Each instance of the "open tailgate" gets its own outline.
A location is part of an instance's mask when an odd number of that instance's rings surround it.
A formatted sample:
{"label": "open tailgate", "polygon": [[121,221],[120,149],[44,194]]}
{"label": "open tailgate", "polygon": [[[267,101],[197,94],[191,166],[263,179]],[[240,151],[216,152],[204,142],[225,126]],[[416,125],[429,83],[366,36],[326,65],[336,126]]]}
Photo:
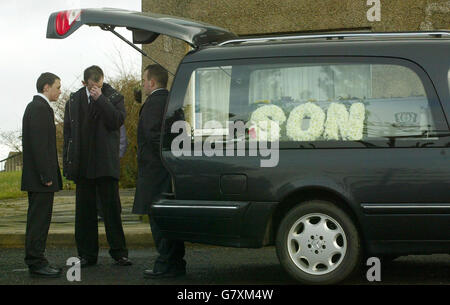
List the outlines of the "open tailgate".
{"label": "open tailgate", "polygon": [[183,40],[190,45],[195,48],[205,45],[213,45],[238,37],[233,33],[221,28],[207,24],[173,16],[149,13],[145,13],[111,8],[102,8],[100,9],[84,9],[63,11],[52,13],[49,18],[47,30],[47,38],[61,39],[69,36],[84,24],[91,26],[98,26],[104,29],[119,27],[125,27],[133,32],[133,43],[142,44],[152,43],[160,34]]}

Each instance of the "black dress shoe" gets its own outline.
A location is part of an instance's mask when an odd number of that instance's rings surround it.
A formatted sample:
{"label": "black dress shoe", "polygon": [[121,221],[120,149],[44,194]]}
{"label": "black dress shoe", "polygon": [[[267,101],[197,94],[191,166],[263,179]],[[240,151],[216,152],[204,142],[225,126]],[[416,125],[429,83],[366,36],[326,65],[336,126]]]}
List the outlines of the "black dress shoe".
{"label": "black dress shoe", "polygon": [[59,267],[55,267],[55,266],[50,265],[48,266],[52,269],[54,269],[62,273],[62,271],[63,269]]}
{"label": "black dress shoe", "polygon": [[36,269],[30,268],[29,271],[31,277],[46,278],[55,278],[60,277],[62,273],[62,269],[60,268],[55,268],[50,266],[46,266],[41,268]]}
{"label": "black dress shoe", "polygon": [[150,279],[154,279],[173,278],[183,276],[187,273],[185,269],[171,269],[165,272],[154,271],[150,269],[144,271],[144,278]]}
{"label": "black dress shoe", "polygon": [[80,261],[80,264],[81,268],[85,268],[91,266],[96,265],[97,262],[95,261],[90,261],[83,257],[78,257]]}
{"label": "black dress shoe", "polygon": [[114,264],[121,266],[131,266],[132,264],[132,263],[127,257],[123,257],[119,259],[114,260],[117,262]]}

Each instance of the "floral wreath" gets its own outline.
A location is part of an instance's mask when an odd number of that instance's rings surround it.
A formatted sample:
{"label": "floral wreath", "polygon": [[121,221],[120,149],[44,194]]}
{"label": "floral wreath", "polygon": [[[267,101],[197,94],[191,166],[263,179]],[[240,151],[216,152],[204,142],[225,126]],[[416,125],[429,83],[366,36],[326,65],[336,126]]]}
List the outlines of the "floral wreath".
{"label": "floral wreath", "polygon": [[283,111],[279,106],[273,105],[265,105],[258,108],[252,113],[250,120],[251,127],[249,128],[249,132],[250,138],[255,139],[259,141],[277,141],[280,137],[280,125],[286,121],[286,117]]}
{"label": "floral wreath", "polygon": [[324,138],[327,140],[339,140],[339,130],[342,140],[361,140],[363,137],[363,130],[365,115],[365,107],[363,103],[355,103],[351,105],[349,113],[344,105],[336,103],[332,103],[329,107],[327,113],[327,120],[325,124]]}
{"label": "floral wreath", "polygon": [[[363,103],[356,103],[352,104],[348,112],[345,105],[338,103],[331,103],[327,110],[326,121],[325,120],[325,112],[318,106],[310,102],[295,107],[290,113],[286,126],[286,133],[288,137],[295,141],[315,141],[323,135],[324,140],[338,140],[357,141],[363,139],[363,131],[365,116],[365,107]],[[283,111],[279,106],[273,105],[265,105],[255,110],[251,115],[249,133],[250,138],[260,141],[277,141],[280,137],[280,125],[286,121],[286,117]],[[302,120],[308,116],[310,117],[310,127],[306,130],[302,130]]]}
{"label": "floral wreath", "polygon": [[[318,106],[312,103],[308,102],[308,103],[303,104],[296,107],[291,111],[286,127],[287,136],[295,141],[313,141],[320,137],[322,133],[324,128],[325,114],[322,109]],[[310,116],[310,127],[306,130],[302,130],[302,121],[306,116]]]}

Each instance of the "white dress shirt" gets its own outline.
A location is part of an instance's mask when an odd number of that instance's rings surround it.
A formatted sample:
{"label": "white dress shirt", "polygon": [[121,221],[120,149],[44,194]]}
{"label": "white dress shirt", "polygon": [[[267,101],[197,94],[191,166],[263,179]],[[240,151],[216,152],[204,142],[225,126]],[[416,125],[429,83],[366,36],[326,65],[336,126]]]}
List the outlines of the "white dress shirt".
{"label": "white dress shirt", "polygon": [[88,102],[89,105],[90,102],[90,97],[91,95],[87,87],[86,88],[87,96],[88,100],[87,98]]}
{"label": "white dress shirt", "polygon": [[49,100],[44,94],[40,93],[36,94],[39,96],[40,96],[45,99],[45,100],[49,105],[51,107],[50,101]]}
{"label": "white dress shirt", "polygon": [[157,91],[164,90],[166,89],[164,88],[160,88],[153,90],[150,95],[151,95]]}

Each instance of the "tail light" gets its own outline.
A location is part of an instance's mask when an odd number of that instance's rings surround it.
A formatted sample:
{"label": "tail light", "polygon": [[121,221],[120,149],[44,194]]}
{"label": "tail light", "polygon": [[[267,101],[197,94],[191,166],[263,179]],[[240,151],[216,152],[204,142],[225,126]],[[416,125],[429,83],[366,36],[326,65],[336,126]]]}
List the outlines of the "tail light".
{"label": "tail light", "polygon": [[70,11],[65,11],[59,12],[56,18],[55,25],[57,34],[61,36],[67,33],[75,22],[80,20],[81,10],[68,10]]}

